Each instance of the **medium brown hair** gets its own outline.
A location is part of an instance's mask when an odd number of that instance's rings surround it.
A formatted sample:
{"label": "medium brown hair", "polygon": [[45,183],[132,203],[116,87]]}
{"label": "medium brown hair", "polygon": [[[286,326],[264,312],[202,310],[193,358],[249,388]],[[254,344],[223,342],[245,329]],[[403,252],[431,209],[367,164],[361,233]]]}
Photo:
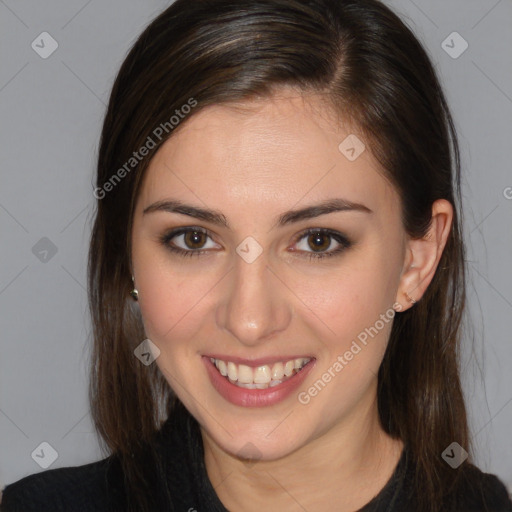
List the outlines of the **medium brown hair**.
{"label": "medium brown hair", "polygon": [[[406,25],[383,4],[375,0],[214,0],[178,0],[149,24],[130,50],[115,79],[103,126],[97,166],[97,190],[107,190],[98,201],[89,254],[89,298],[93,327],[93,345],[90,390],[90,399],[95,426],[109,452],[120,457],[129,493],[130,510],[150,510],[150,498],[145,491],[154,454],[147,448],[164,420],[171,414],[175,396],[155,364],[145,367],[132,353],[145,337],[139,310],[131,298],[131,232],[134,207],[145,171],[157,150],[174,132],[168,120],[193,98],[197,105],[180,121],[177,130],[205,106],[270,96],[282,85],[323,95],[341,118],[352,121],[364,136],[366,144],[400,194],[404,229],[412,237],[424,237],[431,222],[431,206],[436,199],[447,199],[454,207],[453,225],[436,273],[424,296],[412,308],[395,316],[389,343],[378,376],[378,408],[383,429],[406,444],[415,463],[414,487],[424,512],[449,510],[441,505],[450,494],[458,474],[441,459],[442,451],[455,440],[469,451],[468,426],[458,370],[458,346],[465,299],[464,247],[461,231],[459,152],[453,122],[439,83],[427,53]],[[147,144],[149,136],[156,143],[147,156],[132,167],[125,167],[135,151]],[[129,170],[112,187],[105,186],[122,167]],[[168,127],[161,138],[154,136],[159,125]]]}

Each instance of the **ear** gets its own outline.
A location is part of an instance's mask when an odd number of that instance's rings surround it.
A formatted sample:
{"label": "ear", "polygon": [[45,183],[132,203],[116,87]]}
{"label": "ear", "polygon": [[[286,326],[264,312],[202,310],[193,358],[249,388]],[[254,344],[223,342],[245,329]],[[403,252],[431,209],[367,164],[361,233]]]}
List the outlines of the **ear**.
{"label": "ear", "polygon": [[407,310],[420,300],[432,280],[442,255],[451,229],[453,217],[453,208],[450,202],[444,199],[440,199],[433,202],[431,223],[428,231],[424,237],[419,239],[409,239],[406,245],[405,257],[396,298],[396,302],[403,307],[399,311]]}

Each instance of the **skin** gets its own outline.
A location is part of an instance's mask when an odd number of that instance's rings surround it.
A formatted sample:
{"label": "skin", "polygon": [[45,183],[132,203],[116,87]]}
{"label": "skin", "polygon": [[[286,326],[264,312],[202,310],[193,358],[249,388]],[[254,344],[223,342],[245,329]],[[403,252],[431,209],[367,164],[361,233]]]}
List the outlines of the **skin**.
{"label": "skin", "polygon": [[[402,441],[391,439],[379,425],[376,400],[377,372],[389,338],[391,321],[315,396],[306,404],[299,403],[296,392],[274,406],[246,408],[228,403],[211,384],[200,356],[214,352],[251,359],[270,356],[311,355],[317,359],[314,368],[298,392],[309,389],[350,346],[354,339],[392,308],[403,311],[412,306],[405,293],[418,301],[430,283],[449,234],[453,214],[451,204],[441,199],[433,204],[431,230],[423,240],[410,240],[400,220],[400,198],[367,148],[355,161],[349,161],[337,146],[351,133],[365,139],[356,129],[334,118],[319,97],[284,89],[273,97],[234,105],[214,105],[192,115],[158,151],[147,170],[136,205],[132,236],[132,266],[146,333],[162,352],[155,362],[175,392],[201,426],[208,475],[221,501],[229,510],[321,510],[352,511],[362,507],[382,489],[394,471],[403,449]],[[281,227],[273,227],[279,215],[289,210],[302,208],[334,197],[364,204],[372,213],[356,211],[335,212]],[[307,259],[316,249],[309,236],[298,239],[306,228],[327,228],[341,233],[354,243],[338,255],[321,259]],[[170,198],[223,213],[231,227],[227,228],[181,214],[162,211],[143,213],[148,206]],[[189,246],[182,235],[167,242],[187,250],[206,251],[188,258],[173,254],[159,239],[171,229],[185,226],[206,228],[212,233]],[[264,250],[250,265],[237,254],[236,247],[250,235]],[[334,238],[321,238],[325,253],[340,247]],[[243,456],[258,459],[250,463]]]}

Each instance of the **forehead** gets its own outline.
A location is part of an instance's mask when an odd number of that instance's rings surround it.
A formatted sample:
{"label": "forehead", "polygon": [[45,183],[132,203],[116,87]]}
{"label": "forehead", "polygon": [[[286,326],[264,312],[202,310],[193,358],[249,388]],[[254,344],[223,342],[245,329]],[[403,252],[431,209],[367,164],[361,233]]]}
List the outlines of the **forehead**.
{"label": "forehead", "polygon": [[223,210],[222,206],[239,202],[246,210],[257,206],[262,211],[277,212],[299,203],[307,203],[334,197],[343,197],[355,202],[364,202],[373,210],[396,209],[397,195],[367,148],[353,161],[338,147],[347,139],[353,142],[354,134],[362,143],[366,142],[361,134],[333,113],[319,97],[292,92],[236,104],[209,106],[191,116],[163,145],[153,158],[146,172],[140,196],[143,204],[172,197],[203,203]]}

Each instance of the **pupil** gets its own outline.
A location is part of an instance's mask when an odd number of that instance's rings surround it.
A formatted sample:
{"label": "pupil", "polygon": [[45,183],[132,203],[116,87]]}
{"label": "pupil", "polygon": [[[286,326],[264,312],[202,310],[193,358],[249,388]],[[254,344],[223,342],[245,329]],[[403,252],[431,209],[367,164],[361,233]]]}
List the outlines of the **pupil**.
{"label": "pupil", "polygon": [[[203,233],[196,231],[191,231],[186,234],[185,240],[187,244],[188,245],[192,245],[190,246],[198,245],[202,246],[201,242],[201,238],[203,234]],[[195,248],[197,247],[192,247]]]}
{"label": "pupil", "polygon": [[[325,249],[329,247],[329,242],[325,243],[328,237],[324,234],[320,233],[317,233],[313,235],[310,235],[310,237],[313,241],[314,247],[311,248],[321,249]],[[322,245],[322,241],[323,239],[324,243]]]}

